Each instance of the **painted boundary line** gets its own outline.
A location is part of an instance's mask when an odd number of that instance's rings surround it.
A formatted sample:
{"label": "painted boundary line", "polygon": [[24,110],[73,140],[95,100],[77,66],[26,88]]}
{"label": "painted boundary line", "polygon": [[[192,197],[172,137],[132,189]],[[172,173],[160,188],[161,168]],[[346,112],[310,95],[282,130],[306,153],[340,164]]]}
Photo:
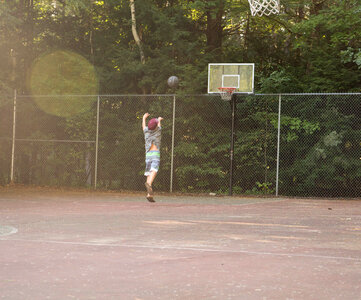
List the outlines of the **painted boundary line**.
{"label": "painted boundary line", "polygon": [[190,247],[185,247],[163,246],[153,246],[145,245],[115,244],[94,243],[78,242],[57,241],[45,240],[37,240],[15,239],[0,239],[0,240],[7,241],[21,242],[36,243],[48,243],[52,244],[73,245],[80,246],[103,247],[108,247],[131,248],[153,249],[162,250],[181,250],[199,252],[206,252],[221,253],[236,254],[234,253],[243,254],[255,255],[274,256],[279,256],[291,258],[295,258],[299,257],[306,258],[332,259],[339,260],[360,261],[361,263],[361,258],[336,256],[320,255],[309,255],[303,254],[283,253],[261,252],[257,251],[237,250],[213,249]]}
{"label": "painted boundary line", "polygon": [[[222,197],[210,196],[201,196],[197,197],[196,195],[192,196],[172,195],[167,196],[162,194],[157,195],[158,202],[157,202],[151,206],[173,205],[190,206],[211,206],[215,205],[226,206],[241,206],[263,204],[270,204],[289,201],[293,199],[280,197],[274,198],[244,198],[244,200],[250,202],[242,202],[242,198],[233,197],[225,196],[222,201]],[[164,200],[167,198],[175,199],[170,201]],[[147,204],[147,202],[143,201],[136,201],[139,202],[143,202]],[[134,201],[123,201],[131,203]],[[213,200],[217,198],[217,201]],[[193,201],[192,199],[197,199]],[[140,197],[143,198],[143,196]],[[209,202],[206,201],[209,200]]]}
{"label": "painted boundary line", "polygon": [[1,226],[0,224],[0,238],[4,236],[8,236],[14,234],[18,232],[18,229],[12,226]]}

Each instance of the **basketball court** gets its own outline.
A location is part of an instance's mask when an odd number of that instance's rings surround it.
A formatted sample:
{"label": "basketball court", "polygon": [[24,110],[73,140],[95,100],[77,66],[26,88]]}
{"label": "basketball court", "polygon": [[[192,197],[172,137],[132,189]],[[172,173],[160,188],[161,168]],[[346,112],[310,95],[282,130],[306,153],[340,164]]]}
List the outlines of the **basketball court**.
{"label": "basketball court", "polygon": [[[15,186],[0,187],[0,298],[9,300],[16,299],[131,299],[135,300],[174,299],[250,299],[318,299],[361,299],[361,199],[326,199],[271,197],[219,196],[212,195],[164,193],[155,195],[156,203],[149,203],[145,197],[145,192],[113,192]],[[210,63],[208,71],[208,94],[220,94],[222,99],[231,103],[232,113],[230,152],[230,196],[232,187],[236,99],[233,95],[250,95],[254,93],[254,79],[255,65],[251,63]],[[280,10],[279,0],[248,0],[252,16],[278,14]],[[178,84],[178,78],[172,75],[167,83],[174,90]],[[13,128],[12,162],[14,162],[15,122]],[[279,105],[278,124],[278,146],[280,138],[280,109]],[[277,152],[277,183],[279,155]],[[175,112],[175,99],[174,95],[173,116]],[[12,163],[11,180],[14,173]],[[173,174],[173,160],[170,168]]]}
{"label": "basketball court", "polygon": [[22,187],[0,188],[0,278],[1,286],[0,295],[2,299],[218,299],[361,299],[361,206],[359,200],[329,199],[315,199],[197,196],[162,194],[156,197],[157,203],[147,203],[143,193],[98,192],[83,190],[68,190]]}

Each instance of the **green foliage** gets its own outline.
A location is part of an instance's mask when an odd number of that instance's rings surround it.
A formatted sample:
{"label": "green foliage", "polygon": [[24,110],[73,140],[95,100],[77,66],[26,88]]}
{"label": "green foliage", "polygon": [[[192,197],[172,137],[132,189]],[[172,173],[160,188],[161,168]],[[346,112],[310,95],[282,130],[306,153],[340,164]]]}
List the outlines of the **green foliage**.
{"label": "green foliage", "polygon": [[[320,125],[319,122],[311,122],[306,120],[302,120],[299,118],[297,118],[286,116],[285,117],[281,117],[281,129],[283,133],[286,133],[284,137],[287,142],[290,142],[298,139],[300,132],[303,132],[308,135],[311,135],[316,131],[320,129]],[[278,128],[278,122],[279,121],[274,118],[269,122],[275,127],[273,128]]]}
{"label": "green foliage", "polygon": [[348,47],[347,50],[342,50],[341,53],[341,61],[344,63],[352,63],[352,62],[356,63],[359,69],[361,68],[361,49],[354,49],[350,47]]}
{"label": "green foliage", "polygon": [[256,182],[256,186],[250,191],[248,191],[248,193],[253,194],[262,194],[267,195],[274,194],[275,190],[272,188],[273,184],[274,183],[268,182],[264,183]]}
{"label": "green foliage", "polygon": [[260,85],[261,91],[269,93],[288,93],[292,92],[296,90],[300,90],[302,84],[298,81],[297,77],[293,76],[293,74],[285,70],[281,70],[279,71],[274,71],[267,77],[263,77],[260,81]]}
{"label": "green foliage", "polygon": [[[267,18],[251,18],[247,1],[210,1],[156,1],[136,0],[137,27],[146,58],[145,65],[140,62],[138,50],[132,35],[129,0],[116,0],[102,1],[86,0],[76,1],[72,0],[58,1],[42,0],[31,5],[31,1],[2,1],[0,5],[0,51],[1,55],[0,92],[9,94],[11,85],[28,94],[25,80],[34,60],[45,52],[55,49],[64,49],[76,52],[95,65],[100,81],[101,93],[159,93],[170,92],[165,80],[171,75],[176,75],[181,79],[180,88],[184,93],[206,92],[208,62],[254,62],[256,66],[256,86],[259,91],[267,93],[274,92],[352,91],[357,89],[361,74],[360,44],[361,30],[359,14],[360,6],[357,0],[336,2],[328,0],[316,7],[312,1],[297,3],[290,1],[283,2],[285,13]],[[11,82],[12,65],[10,57],[11,48],[16,52],[15,81]],[[222,40],[218,41],[217,32],[221,32]]]}
{"label": "green foliage", "polygon": [[294,49],[300,52],[300,58],[303,62],[302,65],[306,67],[304,72],[299,67],[295,70],[303,83],[304,86],[303,91],[326,91],[330,92],[335,91],[351,91],[355,88],[360,77],[360,69],[358,63],[358,49],[360,46],[361,31],[359,30],[361,22],[359,16],[355,11],[360,10],[360,4],[356,1],[341,1],[339,5],[326,1],[322,9],[316,13],[312,14],[306,19],[296,24],[293,29],[298,36],[294,44]]}
{"label": "green foliage", "polygon": [[[326,196],[350,195],[355,196],[360,193],[359,183],[361,173],[359,168],[360,152],[359,141],[361,136],[356,124],[361,121],[359,114],[355,111],[355,107],[359,106],[352,97],[340,99],[336,97],[327,97],[319,98],[315,96],[301,104],[299,97],[287,100],[283,105],[288,114],[295,117],[287,118],[287,122],[281,128],[283,139],[281,146],[282,167],[281,178],[281,189],[286,188],[290,194],[300,195],[319,195]],[[302,115],[308,118],[307,122],[301,120]],[[310,109],[305,109],[307,104]],[[312,109],[313,114],[309,113]]]}

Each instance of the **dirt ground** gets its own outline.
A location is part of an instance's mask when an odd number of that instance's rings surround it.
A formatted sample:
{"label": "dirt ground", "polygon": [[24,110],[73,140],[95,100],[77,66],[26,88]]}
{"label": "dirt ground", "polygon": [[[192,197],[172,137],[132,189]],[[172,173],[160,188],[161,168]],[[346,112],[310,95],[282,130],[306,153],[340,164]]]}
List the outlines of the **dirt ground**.
{"label": "dirt ground", "polygon": [[312,199],[278,198],[193,196],[187,195],[161,194],[156,197],[157,203],[147,203],[143,193],[119,192],[109,192],[13,186],[0,188],[0,299],[132,299],[136,300],[167,299],[361,299],[361,199]]}

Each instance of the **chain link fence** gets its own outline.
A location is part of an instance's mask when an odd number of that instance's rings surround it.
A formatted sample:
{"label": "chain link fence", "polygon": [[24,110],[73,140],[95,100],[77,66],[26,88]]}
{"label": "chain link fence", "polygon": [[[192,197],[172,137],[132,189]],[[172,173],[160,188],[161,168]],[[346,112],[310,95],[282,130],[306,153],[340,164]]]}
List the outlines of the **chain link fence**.
{"label": "chain link fence", "polygon": [[315,197],[359,197],[361,193],[361,94],[284,94],[280,95],[237,95],[234,122],[234,148],[232,169],[230,155],[232,119],[231,102],[225,102],[217,95],[129,95],[36,97],[17,96],[1,99],[0,148],[0,184],[4,185],[12,182],[22,184],[80,187],[91,187],[116,190],[144,190],[144,138],[141,126],[143,113],[148,112],[154,117],[163,116],[162,129],[161,167],[154,184],[156,191],[175,192],[202,192],[222,194],[261,194]]}
{"label": "chain link fence", "polygon": [[357,197],[361,196],[361,94],[320,94],[318,95],[283,95],[282,100],[280,158],[280,194],[310,196]]}

